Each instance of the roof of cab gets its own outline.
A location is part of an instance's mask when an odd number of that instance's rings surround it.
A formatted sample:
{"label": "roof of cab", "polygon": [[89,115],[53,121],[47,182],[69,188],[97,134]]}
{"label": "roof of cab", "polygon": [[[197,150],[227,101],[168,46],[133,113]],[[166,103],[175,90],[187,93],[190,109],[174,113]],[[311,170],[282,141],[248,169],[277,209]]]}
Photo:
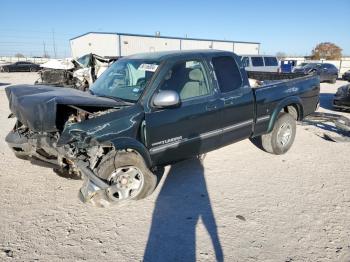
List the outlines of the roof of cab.
{"label": "roof of cab", "polygon": [[203,50],[196,50],[166,51],[156,52],[142,53],[131,55],[125,58],[136,59],[159,60],[157,61],[173,58],[192,56],[201,55],[207,56],[218,55],[230,55],[234,54],[233,52],[211,49],[207,49]]}

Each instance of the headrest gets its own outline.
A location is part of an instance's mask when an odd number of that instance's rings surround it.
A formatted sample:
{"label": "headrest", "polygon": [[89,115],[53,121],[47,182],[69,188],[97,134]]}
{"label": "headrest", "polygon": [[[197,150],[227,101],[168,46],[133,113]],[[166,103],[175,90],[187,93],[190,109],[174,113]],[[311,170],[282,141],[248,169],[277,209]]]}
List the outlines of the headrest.
{"label": "headrest", "polygon": [[193,81],[203,81],[203,74],[201,70],[199,69],[194,69],[190,71],[189,74],[189,79]]}

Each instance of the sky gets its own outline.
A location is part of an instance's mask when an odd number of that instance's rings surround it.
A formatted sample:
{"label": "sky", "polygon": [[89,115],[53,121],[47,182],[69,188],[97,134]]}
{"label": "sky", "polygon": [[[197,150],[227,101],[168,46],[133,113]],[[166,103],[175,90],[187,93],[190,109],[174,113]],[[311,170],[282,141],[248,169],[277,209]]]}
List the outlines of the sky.
{"label": "sky", "polygon": [[132,33],[153,35],[158,30],[162,36],[171,36],[257,42],[261,43],[261,53],[274,55],[278,52],[283,52],[289,55],[309,55],[318,42],[332,42],[339,46],[343,49],[343,55],[350,55],[350,0],[294,0],[287,1],[259,0],[225,0],[177,1],[139,0],[127,1],[90,0],[78,1],[58,0],[54,1],[42,0],[0,0],[0,55],[13,55],[17,53],[21,53],[27,56],[41,56],[44,52],[44,45],[48,54],[53,58],[56,49],[56,57],[70,57],[69,39],[91,31]]}

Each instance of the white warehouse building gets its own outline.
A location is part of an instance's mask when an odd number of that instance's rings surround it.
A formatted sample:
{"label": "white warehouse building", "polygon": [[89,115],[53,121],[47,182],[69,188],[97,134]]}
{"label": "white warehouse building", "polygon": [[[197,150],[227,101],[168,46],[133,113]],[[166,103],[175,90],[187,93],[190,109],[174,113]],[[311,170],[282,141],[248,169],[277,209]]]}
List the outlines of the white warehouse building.
{"label": "white warehouse building", "polygon": [[89,53],[93,53],[102,56],[118,56],[116,57],[131,55],[137,53],[174,50],[208,49],[216,49],[234,52],[237,54],[259,54],[260,48],[260,43],[254,42],[231,41],[225,40],[204,39],[186,38],[172,37],[153,35],[142,35],[136,34],[116,33],[90,32],[71,39],[70,42],[72,57],[77,58]]}

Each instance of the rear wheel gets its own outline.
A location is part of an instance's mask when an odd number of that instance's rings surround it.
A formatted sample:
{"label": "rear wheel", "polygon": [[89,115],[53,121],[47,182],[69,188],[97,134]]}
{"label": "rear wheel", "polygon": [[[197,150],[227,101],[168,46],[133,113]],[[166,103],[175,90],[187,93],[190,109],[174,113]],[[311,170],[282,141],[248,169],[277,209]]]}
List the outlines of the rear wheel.
{"label": "rear wheel", "polygon": [[296,132],[296,122],[295,118],[291,115],[287,113],[281,113],[276,121],[272,131],[269,133],[261,136],[261,144],[264,150],[270,153],[280,155],[278,154],[283,154],[287,152],[291,147],[294,141]]}
{"label": "rear wheel", "polygon": [[136,200],[143,199],[152,193],[156,187],[157,183],[157,177],[146,166],[142,157],[134,152],[117,152],[113,151],[108,153],[105,158],[97,168],[96,172],[98,176],[104,180],[110,185],[106,190],[106,194],[111,201]]}

